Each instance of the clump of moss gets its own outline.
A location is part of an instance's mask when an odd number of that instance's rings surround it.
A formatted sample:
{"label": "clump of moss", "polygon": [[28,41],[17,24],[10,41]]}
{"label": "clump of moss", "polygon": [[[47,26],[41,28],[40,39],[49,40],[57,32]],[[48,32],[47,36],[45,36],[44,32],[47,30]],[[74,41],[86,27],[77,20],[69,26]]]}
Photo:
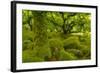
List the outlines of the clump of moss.
{"label": "clump of moss", "polygon": [[49,44],[50,48],[62,48],[63,46],[63,44],[59,38],[56,39],[54,38],[49,40]]}
{"label": "clump of moss", "polygon": [[60,51],[60,57],[59,55],[60,60],[76,60],[77,58],[73,53],[67,52],[63,50]]}
{"label": "clump of moss", "polygon": [[44,59],[40,57],[35,56],[35,51],[31,50],[26,50],[24,51],[23,51],[22,55],[22,59],[23,63],[28,62],[39,62],[44,61]]}
{"label": "clump of moss", "polygon": [[80,43],[78,37],[70,37],[68,38],[63,41],[64,47],[66,49],[70,49],[68,48],[72,49],[70,48],[74,49],[72,48],[76,49],[74,48],[80,48]]}

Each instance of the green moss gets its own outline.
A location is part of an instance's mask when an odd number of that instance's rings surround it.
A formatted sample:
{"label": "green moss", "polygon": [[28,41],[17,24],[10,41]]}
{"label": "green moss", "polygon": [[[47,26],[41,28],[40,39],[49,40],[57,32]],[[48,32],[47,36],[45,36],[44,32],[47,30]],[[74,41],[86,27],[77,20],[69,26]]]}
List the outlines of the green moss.
{"label": "green moss", "polygon": [[64,47],[66,49],[70,49],[68,48],[72,49],[70,48],[74,49],[73,48],[75,49],[80,47],[80,43],[78,37],[70,37],[68,38],[63,41]]}
{"label": "green moss", "polygon": [[63,47],[63,45],[62,41],[58,38],[54,38],[49,40],[49,44],[50,48],[58,48],[59,49]]}
{"label": "green moss", "polygon": [[22,59],[23,63],[28,62],[40,62],[44,61],[44,59],[40,57],[35,56],[35,52],[32,50],[26,50],[24,51],[23,51],[22,55]]}
{"label": "green moss", "polygon": [[67,52],[63,50],[60,51],[60,57],[59,55],[60,60],[76,60],[77,58],[74,54]]}
{"label": "green moss", "polygon": [[81,57],[82,59],[83,54],[82,50],[76,49],[67,49],[66,51],[70,53],[72,53],[80,59]]}
{"label": "green moss", "polygon": [[36,56],[43,58],[48,57],[48,58],[51,57],[51,52],[50,48],[46,47],[42,47],[44,48],[38,48],[36,49],[37,53]]}
{"label": "green moss", "polygon": [[32,50],[33,48],[33,42],[29,40],[24,40],[23,43],[23,47],[22,45],[24,51],[25,50],[30,50],[28,49]]}

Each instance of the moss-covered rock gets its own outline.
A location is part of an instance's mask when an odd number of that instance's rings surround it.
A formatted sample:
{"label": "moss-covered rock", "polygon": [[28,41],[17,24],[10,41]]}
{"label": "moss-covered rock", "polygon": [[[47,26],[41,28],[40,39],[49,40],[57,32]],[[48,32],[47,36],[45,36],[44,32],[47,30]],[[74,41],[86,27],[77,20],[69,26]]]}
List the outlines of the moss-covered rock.
{"label": "moss-covered rock", "polygon": [[73,48],[71,49],[75,48],[73,49],[80,48],[80,43],[78,37],[70,37],[68,38],[63,41],[64,47],[66,49],[68,49],[71,48],[69,49]]}
{"label": "moss-covered rock", "polygon": [[64,46],[63,45],[62,41],[58,38],[54,38],[49,40],[49,44],[50,48],[56,48],[60,49]]}
{"label": "moss-covered rock", "polygon": [[78,57],[76,58],[80,58],[78,59],[82,58],[83,54],[82,50],[76,49],[67,49],[66,51],[70,53],[72,53],[76,56]]}
{"label": "moss-covered rock", "polygon": [[60,51],[60,57],[59,55],[60,60],[76,60],[77,58],[73,53],[67,52],[63,50]]}

